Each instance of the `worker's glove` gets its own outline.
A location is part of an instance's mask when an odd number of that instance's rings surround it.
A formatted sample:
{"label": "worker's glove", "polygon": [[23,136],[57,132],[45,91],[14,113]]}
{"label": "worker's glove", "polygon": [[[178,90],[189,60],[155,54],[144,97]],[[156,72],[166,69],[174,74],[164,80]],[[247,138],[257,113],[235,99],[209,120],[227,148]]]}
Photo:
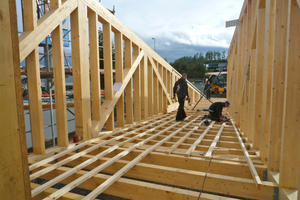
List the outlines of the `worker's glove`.
{"label": "worker's glove", "polygon": [[187,97],[188,103],[190,103],[190,99],[191,98]]}

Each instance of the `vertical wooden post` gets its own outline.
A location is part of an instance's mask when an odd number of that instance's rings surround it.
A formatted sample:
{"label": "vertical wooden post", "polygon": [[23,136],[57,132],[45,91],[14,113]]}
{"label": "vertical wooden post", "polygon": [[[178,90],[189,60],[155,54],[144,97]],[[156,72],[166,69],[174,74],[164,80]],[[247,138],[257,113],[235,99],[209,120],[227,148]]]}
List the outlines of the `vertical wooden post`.
{"label": "vertical wooden post", "polygon": [[[113,85],[112,66],[112,51],[111,24],[107,22],[108,23],[104,22],[106,23],[103,23],[103,48],[104,66],[104,70],[105,96],[105,100],[112,100],[113,98]],[[106,122],[106,130],[110,131],[114,130],[114,110],[110,115]]]}
{"label": "vertical wooden post", "polygon": [[[162,67],[163,74],[162,78],[165,86],[168,92],[167,79],[167,71],[165,67],[163,65]],[[168,100],[167,101],[167,96],[163,91],[163,113],[166,113]]]}
{"label": "vertical wooden post", "polygon": [[268,165],[268,169],[272,171],[279,171],[280,167],[281,142],[282,140],[282,122],[284,97],[284,89],[285,69],[286,55],[287,29],[288,7],[288,0],[283,0],[279,1],[276,1],[275,14],[274,40],[274,44],[273,48],[274,54],[272,65],[272,84],[271,89],[270,122],[272,124],[269,131],[270,137]]}
{"label": "vertical wooden post", "polygon": [[144,55],[143,59],[141,61],[141,66],[140,64],[141,72],[141,112],[142,120],[148,120],[148,106],[149,108],[148,99],[148,78],[147,76],[148,72],[148,68],[147,55]]}
{"label": "vertical wooden post", "polygon": [[[55,105],[56,113],[57,135],[57,142],[58,146],[66,147],[69,145],[68,138],[68,126],[67,117],[66,96],[65,77],[64,58],[63,54],[64,52],[63,48],[63,44],[62,23],[52,32],[52,48],[53,66],[53,70],[55,90]],[[61,4],[61,0],[51,0],[51,9],[57,9]]]}
{"label": "vertical wooden post", "polygon": [[265,122],[262,123],[261,136],[261,145],[260,149],[261,149],[260,155],[263,163],[267,165],[268,161],[269,134],[270,122],[270,99],[271,95],[272,69],[273,52],[274,34],[274,8],[275,0],[266,0],[266,6],[265,29],[265,39],[264,56],[265,54],[264,61],[264,67],[262,72],[263,74],[262,107],[262,119],[265,119]]}
{"label": "vertical wooden post", "polygon": [[75,119],[75,130],[76,134],[82,137],[84,141],[91,138],[91,115],[90,92],[89,70],[88,49],[87,12],[87,8],[80,0],[78,3],[78,8],[72,12],[71,16],[71,20],[72,34],[71,32],[72,40],[72,49],[73,77],[74,97]]}
{"label": "vertical wooden post", "polygon": [[[43,125],[43,115],[41,97],[41,86],[40,75],[39,56],[39,52],[37,46],[29,55],[26,59],[27,72],[28,82],[28,89],[30,110],[31,132],[32,136],[33,152],[36,154],[45,154],[44,128]],[[24,1],[24,31],[33,31],[37,27],[36,10],[36,2],[32,0]]]}
{"label": "vertical wooden post", "polygon": [[251,142],[252,144],[254,132],[254,122],[255,118],[254,114],[255,104],[254,106],[255,92],[256,74],[256,49],[251,49],[251,54],[250,67],[250,71],[249,88],[250,88],[249,93],[249,118],[250,123],[248,127],[249,127],[248,138],[248,142]]}
{"label": "vertical wooden post", "polygon": [[[126,123],[128,124],[132,124],[133,122],[133,95],[132,88],[133,90],[132,78],[128,83],[126,87],[125,96],[126,94]],[[130,39],[124,38],[125,42],[125,69],[130,69],[132,65],[132,43]]]}
{"label": "vertical wooden post", "polygon": [[2,0],[0,3],[0,11],[1,15],[0,26],[0,33],[1,37],[0,42],[0,91],[1,95],[0,102],[1,107],[0,118],[0,128],[1,132],[0,137],[1,144],[0,149],[0,190],[1,198],[6,199],[23,199],[27,200],[31,199],[30,183],[29,174],[26,138],[24,116],[21,81],[20,66],[17,18],[15,1],[7,0]]}
{"label": "vertical wooden post", "polygon": [[[115,33],[115,57],[116,75],[116,82],[123,82],[123,40],[122,33],[117,31]],[[125,126],[124,111],[124,92],[120,97],[117,103],[117,126],[119,127],[123,127]]]}
{"label": "vertical wooden post", "polygon": [[300,70],[299,66],[300,60],[300,39],[299,35],[300,23],[300,8],[296,0],[289,0],[288,20],[287,45],[285,80],[284,106],[283,117],[283,131],[281,153],[280,171],[280,175],[279,186],[283,188],[296,189],[298,188],[300,161],[299,151],[300,153],[300,144],[299,146],[300,136],[299,132],[300,128],[300,106],[299,102],[300,94],[300,85],[299,78]]}
{"label": "vertical wooden post", "polygon": [[148,115],[149,117],[153,117],[154,113],[154,105],[153,98],[154,100],[153,95],[154,97],[153,88],[153,77],[154,79],[153,73],[153,69],[151,63],[147,57],[148,69]]}
{"label": "vertical wooden post", "polygon": [[[163,105],[164,99],[163,90],[160,82],[158,82],[158,86],[159,86],[158,88],[159,92],[158,96],[159,94],[159,105],[158,103],[159,109],[159,113],[163,113],[164,103]],[[158,69],[158,71],[161,77],[163,78],[163,67],[157,62],[155,62]]]}
{"label": "vertical wooden post", "polygon": [[90,9],[89,10],[89,36],[90,58],[91,84],[92,108],[92,112],[93,120],[96,121],[100,121],[101,117],[101,91],[100,82],[99,61],[99,54],[98,23],[98,16],[95,12]]}
{"label": "vertical wooden post", "polygon": [[[153,74],[153,94],[154,100],[153,98],[154,111],[154,115],[158,115],[160,110],[159,111],[160,107],[159,105],[160,101],[159,95],[160,97],[159,88],[158,78],[157,76],[154,72]],[[156,68],[157,66],[156,61],[153,62],[156,64]]]}
{"label": "vertical wooden post", "polygon": [[[137,122],[141,121],[141,90],[140,69],[140,65],[139,65],[136,70],[133,76],[134,92],[134,121]],[[140,50],[138,46],[134,44],[133,47],[133,58],[132,65],[134,61],[135,61],[139,54]]]}
{"label": "vertical wooden post", "polygon": [[262,125],[263,124],[265,119],[262,119],[262,99],[261,101],[263,86],[263,75],[264,51],[264,46],[265,22],[264,24],[265,18],[265,8],[260,7],[258,10],[257,25],[257,36],[256,45],[257,49],[256,54],[257,52],[256,59],[256,78],[255,101],[254,108],[255,106],[254,115],[255,115],[254,120],[254,127],[253,144],[253,148],[257,150],[260,150],[261,135]]}

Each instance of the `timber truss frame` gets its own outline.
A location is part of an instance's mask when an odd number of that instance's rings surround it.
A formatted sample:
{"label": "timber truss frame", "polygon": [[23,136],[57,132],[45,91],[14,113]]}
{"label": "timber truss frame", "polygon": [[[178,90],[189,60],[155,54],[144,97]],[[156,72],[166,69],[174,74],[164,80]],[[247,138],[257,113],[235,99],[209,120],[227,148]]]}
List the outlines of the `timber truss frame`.
{"label": "timber truss frame", "polygon": [[[84,141],[98,137],[103,127],[112,132],[115,128],[114,120],[116,107],[117,113],[117,127],[122,127],[139,122],[160,113],[167,113],[177,108],[178,104],[171,99],[173,85],[180,77],[177,72],[163,59],[123,24],[96,0],[51,0],[50,10],[37,21],[35,10],[36,0],[24,0],[24,24],[25,30],[19,37],[19,58],[20,62],[26,59],[27,68],[29,100],[32,126],[32,141],[34,154],[45,154],[43,119],[41,103],[38,51],[37,47],[51,32],[52,36],[53,62],[53,69],[56,103],[57,138],[58,146],[63,147],[69,147],[66,104],[65,76],[62,27],[62,21],[70,16],[72,30],[71,34],[72,60],[75,118],[75,133]],[[105,101],[101,106],[101,99],[99,65],[99,51],[98,34],[99,24],[102,24],[103,39],[104,80],[105,90]],[[200,91],[190,84],[189,89],[193,104],[200,96]],[[115,83],[113,79],[112,48],[112,37],[114,37],[115,47]]]}

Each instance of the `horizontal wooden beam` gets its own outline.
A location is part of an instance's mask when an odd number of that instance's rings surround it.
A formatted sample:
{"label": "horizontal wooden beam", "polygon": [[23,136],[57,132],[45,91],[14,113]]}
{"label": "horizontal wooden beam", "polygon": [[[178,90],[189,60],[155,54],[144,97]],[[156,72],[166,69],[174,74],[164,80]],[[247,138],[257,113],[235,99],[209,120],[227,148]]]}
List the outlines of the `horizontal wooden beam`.
{"label": "horizontal wooden beam", "polygon": [[[275,184],[268,182],[264,182],[263,185],[262,190],[257,190],[253,180],[213,174],[208,174],[205,185],[205,191],[215,192],[218,191],[218,193],[223,194],[242,197],[247,198],[257,199],[272,200],[273,198]],[[205,172],[197,172],[193,171],[167,167],[153,165],[152,167],[147,170],[132,173],[132,171],[127,172],[126,176],[129,176],[134,178],[139,179],[158,182],[165,184],[169,184],[178,186],[183,187],[201,190],[202,186],[203,180],[205,176]],[[71,169],[69,168],[60,167],[54,171],[44,175],[41,178],[49,180],[60,174],[64,173]],[[81,187],[88,182],[95,186],[95,179],[98,175],[92,177],[94,178],[89,179],[84,183],[81,184]],[[65,179],[60,182],[64,184],[69,184],[70,180],[74,180],[74,176],[72,176],[68,179]],[[79,171],[74,174],[77,179],[83,174]],[[85,174],[89,172],[85,172]]]}
{"label": "horizontal wooden beam", "polygon": [[[153,194],[155,194],[155,197],[161,200],[182,200],[182,199],[186,200],[190,199],[195,200],[199,197],[199,192],[177,188],[156,184],[140,181],[129,179],[124,178],[120,178],[119,180],[105,191],[106,194],[112,195],[129,199],[140,199],[141,197],[145,200],[153,200]],[[102,183],[110,177],[110,175],[98,174],[93,177],[80,185],[80,187],[89,190],[93,190],[96,186]],[[222,200],[231,200],[226,197],[223,197],[204,193],[201,195],[201,199],[213,200],[217,199]],[[85,171],[78,171],[73,178],[72,176],[70,180],[71,181],[89,172]],[[65,167],[58,168],[58,173],[63,173],[69,169]],[[54,174],[50,174],[43,177],[48,179],[52,178]],[[66,184],[70,181],[64,179],[63,183]]]}

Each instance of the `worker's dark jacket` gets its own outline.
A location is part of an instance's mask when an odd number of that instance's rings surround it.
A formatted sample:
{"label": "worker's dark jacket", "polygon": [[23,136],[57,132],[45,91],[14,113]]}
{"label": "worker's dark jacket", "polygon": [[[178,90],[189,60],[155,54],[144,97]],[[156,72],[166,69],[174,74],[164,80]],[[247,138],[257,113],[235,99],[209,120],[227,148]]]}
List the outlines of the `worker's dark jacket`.
{"label": "worker's dark jacket", "polygon": [[188,87],[187,82],[185,78],[181,77],[178,81],[177,80],[173,88],[173,95],[174,97],[176,92],[177,93],[177,97],[181,99],[187,97],[185,96],[189,97],[188,91]]}
{"label": "worker's dark jacket", "polygon": [[211,114],[212,115],[220,118],[222,115],[222,111],[225,106],[225,103],[221,102],[215,102],[217,103],[213,103],[209,108],[209,110],[211,110],[214,112],[210,112]]}
{"label": "worker's dark jacket", "polygon": [[208,92],[211,88],[211,84],[206,84],[204,90],[206,92]]}

